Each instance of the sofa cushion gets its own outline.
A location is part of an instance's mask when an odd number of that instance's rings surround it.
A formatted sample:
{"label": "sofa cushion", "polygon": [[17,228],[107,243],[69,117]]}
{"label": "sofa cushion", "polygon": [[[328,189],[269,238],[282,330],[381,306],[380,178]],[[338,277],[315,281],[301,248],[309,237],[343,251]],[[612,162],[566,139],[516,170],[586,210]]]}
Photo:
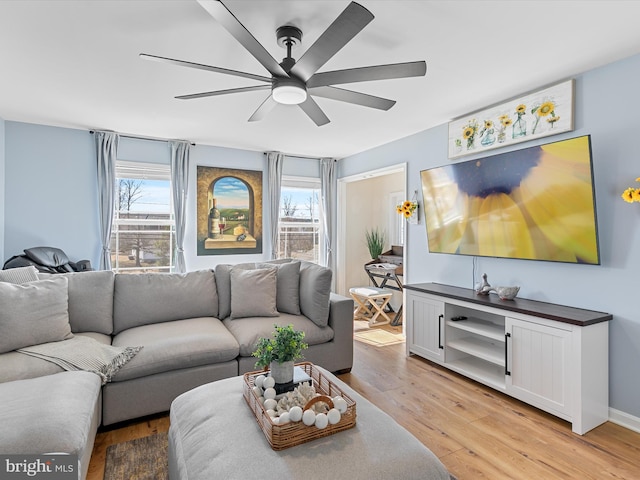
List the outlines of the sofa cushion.
{"label": "sofa cushion", "polygon": [[[65,371],[61,367],[52,362],[15,351],[0,354],[0,383],[37,377],[55,374]],[[87,336],[106,345],[111,345],[111,337],[103,334],[86,332],[88,333],[79,333],[74,336]]]}
{"label": "sofa cushion", "polygon": [[277,266],[277,281],[276,304],[277,310],[282,313],[288,313],[296,315],[300,315],[299,288],[300,290],[300,261],[290,261],[283,263],[273,263],[271,262],[257,263],[255,268],[264,268]]}
{"label": "sofa cushion", "polygon": [[231,313],[230,318],[234,319],[246,317],[271,317],[278,316],[278,312],[276,308],[277,274],[277,267],[272,268],[256,269],[250,270],[232,269],[230,273],[231,281]]}
{"label": "sofa cushion", "polygon": [[240,269],[255,269],[255,263],[243,263],[234,265],[228,264],[219,264],[215,266],[215,275],[218,298],[218,318],[224,319],[230,316],[231,312],[231,279],[230,275],[233,268]]}
{"label": "sofa cushion", "polygon": [[133,359],[114,375],[112,382],[128,380],[158,373],[223,362],[233,360],[238,356],[239,348],[237,341],[218,319],[209,317],[201,317],[135,327],[117,334],[113,339],[113,346],[125,346],[140,345],[144,347]]}
{"label": "sofa cushion", "polygon": [[16,284],[21,284],[38,280],[38,270],[33,266],[27,266],[25,267],[21,267],[4,270],[0,270],[0,282],[6,282]]}
{"label": "sofa cushion", "polygon": [[305,335],[304,341],[311,346],[318,344],[325,343],[333,339],[334,333],[330,327],[319,327],[313,322],[301,315],[282,314],[277,318],[266,320],[260,317],[249,317],[238,320],[226,319],[222,322],[235,338],[239,345],[239,350],[240,356],[251,356],[252,352],[255,351],[257,342],[261,338],[269,338],[273,335],[274,329],[274,324],[281,326],[285,326],[292,324],[294,329],[304,331]]}
{"label": "sofa cushion", "polygon": [[0,348],[0,354],[24,347],[43,343],[59,341],[72,337],[69,321],[68,310],[68,280],[64,276],[45,280],[41,280],[20,285],[0,282]]}
{"label": "sofa cushion", "polygon": [[329,317],[332,271],[328,268],[308,262],[302,262],[300,269],[300,306],[301,312],[318,326],[323,327],[327,326]]}
{"label": "sofa cushion", "polygon": [[113,334],[117,334],[127,329],[144,325],[200,317],[218,317],[218,301],[215,278],[211,270],[204,270],[181,274],[156,273],[136,274],[116,274],[114,288]]}
{"label": "sofa cushion", "polygon": [[113,331],[113,311],[114,273],[110,271],[86,271],[88,272],[68,273],[63,275],[69,279],[69,319],[72,332],[95,332],[110,335]]}
{"label": "sofa cushion", "polygon": [[53,375],[0,384],[0,426],[0,453],[21,455],[54,452],[76,454],[82,463],[78,478],[85,478],[94,438],[100,421],[100,410],[98,404],[101,390],[100,379],[97,375],[87,372],[64,372]]}

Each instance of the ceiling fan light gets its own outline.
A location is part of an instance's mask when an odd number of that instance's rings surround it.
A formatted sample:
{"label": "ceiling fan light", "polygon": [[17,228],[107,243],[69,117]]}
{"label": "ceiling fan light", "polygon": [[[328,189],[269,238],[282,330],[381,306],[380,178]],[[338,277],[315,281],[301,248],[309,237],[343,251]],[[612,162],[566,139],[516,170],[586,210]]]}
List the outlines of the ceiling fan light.
{"label": "ceiling fan light", "polygon": [[281,85],[273,87],[272,91],[272,99],[281,104],[294,105],[303,103],[307,98],[307,92],[305,88],[295,85]]}

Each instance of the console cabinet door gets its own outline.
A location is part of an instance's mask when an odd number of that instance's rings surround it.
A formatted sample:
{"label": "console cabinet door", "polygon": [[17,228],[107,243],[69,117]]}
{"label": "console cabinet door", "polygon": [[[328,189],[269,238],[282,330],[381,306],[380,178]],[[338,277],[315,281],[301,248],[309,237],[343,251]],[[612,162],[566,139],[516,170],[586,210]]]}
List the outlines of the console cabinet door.
{"label": "console cabinet door", "polygon": [[407,354],[413,353],[438,363],[444,363],[444,302],[416,292],[405,290],[405,301],[404,306],[407,325]]}
{"label": "console cabinet door", "polygon": [[508,394],[567,420],[571,419],[571,403],[570,388],[571,382],[570,373],[571,331],[507,317],[505,326],[507,335],[506,340],[506,386]]}

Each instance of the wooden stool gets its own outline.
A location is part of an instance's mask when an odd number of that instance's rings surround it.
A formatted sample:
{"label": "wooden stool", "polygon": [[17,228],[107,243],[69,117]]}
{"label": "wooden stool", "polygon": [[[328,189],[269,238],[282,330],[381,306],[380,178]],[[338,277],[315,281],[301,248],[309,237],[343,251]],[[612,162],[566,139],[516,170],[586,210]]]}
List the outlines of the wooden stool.
{"label": "wooden stool", "polygon": [[[391,319],[385,311],[385,308],[392,297],[393,291],[377,287],[352,287],[349,291],[357,306],[354,311],[354,320],[361,320],[363,319],[368,320],[370,325],[380,325],[390,323]],[[381,315],[385,320],[381,321],[377,321]]]}

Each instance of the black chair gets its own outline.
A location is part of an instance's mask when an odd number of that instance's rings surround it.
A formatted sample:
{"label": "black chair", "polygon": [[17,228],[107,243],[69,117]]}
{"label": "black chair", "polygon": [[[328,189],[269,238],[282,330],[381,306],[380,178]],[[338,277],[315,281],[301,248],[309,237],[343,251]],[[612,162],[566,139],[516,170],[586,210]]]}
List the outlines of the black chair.
{"label": "black chair", "polygon": [[71,262],[63,250],[53,247],[34,247],[25,250],[23,255],[14,256],[5,262],[3,269],[8,269],[29,266],[33,266],[37,268],[39,272],[56,274],[59,273],[78,272],[91,271],[93,269],[89,260],[83,260],[76,262]]}

